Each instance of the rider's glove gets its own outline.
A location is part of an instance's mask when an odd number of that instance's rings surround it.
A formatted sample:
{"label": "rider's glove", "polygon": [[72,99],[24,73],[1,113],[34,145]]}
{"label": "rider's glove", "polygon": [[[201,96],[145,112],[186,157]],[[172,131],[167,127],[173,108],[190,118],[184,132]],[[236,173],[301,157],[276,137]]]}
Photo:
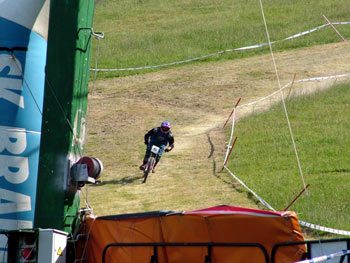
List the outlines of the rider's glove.
{"label": "rider's glove", "polygon": [[148,142],[147,141],[143,142],[146,143],[144,144],[148,146]]}
{"label": "rider's glove", "polygon": [[165,152],[170,152],[170,149],[166,148],[168,149],[165,149]]}

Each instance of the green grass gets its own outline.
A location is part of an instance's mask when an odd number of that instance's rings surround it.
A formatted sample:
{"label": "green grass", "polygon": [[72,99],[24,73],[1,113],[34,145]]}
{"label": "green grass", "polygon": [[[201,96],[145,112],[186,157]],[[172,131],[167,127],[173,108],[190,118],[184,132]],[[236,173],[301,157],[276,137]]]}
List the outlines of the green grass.
{"label": "green grass", "polygon": [[[311,185],[306,192],[289,209],[298,212],[300,219],[325,226],[344,229],[350,228],[348,217],[349,198],[348,191],[350,187],[350,138],[349,134],[350,126],[349,118],[350,114],[350,84],[338,84],[330,89],[311,95],[303,95],[302,97],[289,99],[286,103],[289,119],[291,124],[305,183]],[[235,127],[235,132],[238,137],[234,150],[229,162],[229,168],[254,191],[269,203],[277,210],[283,210],[303,188],[303,182],[298,167],[287,123],[282,104],[278,104],[266,112],[252,115],[238,122]]]}
{"label": "green grass", "polygon": [[[105,37],[101,42],[98,60],[98,68],[123,68],[145,66],[173,62],[205,55],[223,50],[241,47],[266,42],[266,37],[259,1],[233,0],[212,1],[206,0],[180,0],[176,1],[160,0],[102,0],[96,5],[94,23],[94,30],[105,32]],[[264,10],[272,42],[326,23],[322,16],[324,13],[331,21],[340,22],[349,20],[350,7],[347,0],[329,1],[321,1],[317,0],[305,1],[300,0],[286,1],[269,0],[264,2]],[[329,26],[312,34],[278,44],[274,46],[275,50],[284,50],[340,41],[339,39]],[[268,52],[268,47],[246,51],[238,51],[212,57],[205,60],[206,61],[234,59]],[[98,73],[100,78],[140,73],[140,71],[121,71],[123,72]],[[350,36],[350,26],[336,26],[346,39]]]}

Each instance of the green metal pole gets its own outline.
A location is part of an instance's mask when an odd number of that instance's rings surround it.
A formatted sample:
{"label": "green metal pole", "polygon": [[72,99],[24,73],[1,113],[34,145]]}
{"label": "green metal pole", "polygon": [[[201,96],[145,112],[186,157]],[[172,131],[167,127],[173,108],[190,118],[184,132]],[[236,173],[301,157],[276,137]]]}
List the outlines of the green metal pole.
{"label": "green metal pole", "polygon": [[85,134],[85,129],[89,74],[92,21],[94,8],[94,0],[51,0],[50,10],[48,44],[42,128],[40,151],[38,181],[34,224],[34,228],[53,228],[63,230],[70,233],[75,223],[75,218],[79,209],[80,201],[80,194],[75,183],[71,180],[70,167],[84,154]]}

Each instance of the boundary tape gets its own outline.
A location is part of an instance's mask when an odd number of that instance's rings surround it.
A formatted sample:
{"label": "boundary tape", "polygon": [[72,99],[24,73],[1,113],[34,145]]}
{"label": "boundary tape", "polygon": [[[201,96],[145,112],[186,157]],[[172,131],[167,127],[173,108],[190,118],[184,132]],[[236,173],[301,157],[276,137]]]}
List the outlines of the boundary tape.
{"label": "boundary tape", "polygon": [[[254,49],[263,47],[268,46],[268,43],[264,43],[260,44],[257,44],[249,46],[232,49],[228,49],[209,54],[194,58],[168,63],[150,66],[145,66],[125,68],[105,69],[90,69],[90,71],[108,72],[115,71],[132,71],[139,70],[156,68],[176,65],[201,60],[207,58],[225,53],[237,51]],[[331,25],[327,23],[309,30],[299,33],[296,34],[283,39],[271,42],[271,44],[273,44],[284,41],[289,40],[303,36],[314,32],[324,28]],[[333,25],[350,25],[350,22],[334,22]]]}
{"label": "boundary tape", "polygon": [[312,223],[305,222],[301,220],[299,220],[300,225],[302,225],[306,227],[314,229],[319,230],[326,232],[342,235],[345,235],[350,236],[350,231],[335,229],[322,226],[318,225],[316,225]]}
{"label": "boundary tape", "polygon": [[257,198],[260,202],[271,210],[273,211],[277,211],[263,199],[259,196],[252,190],[242,181],[237,177],[225,166],[224,167],[231,175],[233,177],[243,186]]}
{"label": "boundary tape", "polygon": [[[317,77],[305,79],[298,80],[294,81],[294,83],[308,82],[313,81],[319,81],[323,80],[340,78],[345,77],[350,77],[350,73],[347,73],[343,74],[329,76]],[[280,88],[272,93],[258,100],[245,104],[237,106],[237,109],[243,107],[250,106],[258,103],[271,97],[280,92]],[[288,82],[290,83],[288,83],[282,87],[281,86],[281,90],[282,90],[290,86],[293,82]]]}
{"label": "boundary tape", "polygon": [[[228,156],[228,152],[230,149],[230,144],[228,144],[224,161],[223,169],[224,167],[235,180],[236,180],[252,194],[265,206],[271,210],[276,211],[272,206],[257,194],[235,175],[233,173],[226,165],[227,160]],[[322,231],[340,235],[350,236],[350,231],[335,229],[314,224],[299,220],[299,224],[306,227]],[[322,80],[333,79],[344,77],[350,77],[350,73],[344,73],[346,74],[341,74],[329,76],[317,77],[305,79],[294,81],[294,83],[299,82],[322,81]],[[269,98],[274,95],[278,92],[280,92],[280,88],[278,90],[256,101],[238,106],[236,108],[244,107],[253,105]],[[232,125],[231,138],[232,140],[234,129],[236,109],[233,115]],[[282,87],[281,90],[286,88],[293,83],[289,81],[289,83]],[[317,262],[315,261],[302,261],[303,263],[310,262]]]}
{"label": "boundary tape", "polygon": [[[296,263],[313,263],[325,261],[338,257],[346,256],[350,254],[350,250],[343,250],[338,252],[326,255],[321,256],[314,258],[301,261],[295,262]],[[339,262],[344,262],[340,260]]]}
{"label": "boundary tape", "polygon": [[[350,236],[350,231],[335,229],[318,225],[311,223],[306,222],[301,220],[299,220],[299,224],[303,226],[317,230],[318,230],[335,234],[342,235]],[[242,181],[230,171],[228,167],[226,166],[223,167],[229,172],[231,176],[235,179],[252,194],[265,206],[271,210],[274,211],[276,211],[272,206],[257,194],[252,190]]]}

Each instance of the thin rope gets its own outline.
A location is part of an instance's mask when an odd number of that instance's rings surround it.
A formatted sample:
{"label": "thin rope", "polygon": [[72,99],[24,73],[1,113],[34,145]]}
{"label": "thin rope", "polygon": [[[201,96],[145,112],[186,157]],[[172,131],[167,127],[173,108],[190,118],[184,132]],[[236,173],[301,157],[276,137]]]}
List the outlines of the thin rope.
{"label": "thin rope", "polygon": [[33,94],[29,85],[24,76],[23,72],[21,68],[18,64],[18,62],[16,58],[11,51],[11,57],[13,60],[16,66],[21,74],[21,78],[22,76],[23,81],[28,89],[33,100],[36,105],[37,108],[41,116],[42,116],[42,112],[38,103],[36,99],[35,98],[34,94]]}
{"label": "thin rope", "polygon": [[[75,142],[75,151],[77,151],[80,155],[81,157],[81,153],[80,148],[78,144],[78,139],[77,139],[72,126],[66,115],[62,105],[61,104],[58,99],[52,87],[50,82],[47,77],[47,73],[45,69],[45,78],[49,88],[51,91],[60,109],[66,120],[66,122],[68,125],[73,135],[73,139]],[[13,54],[11,54],[11,58],[13,59],[16,66],[20,72],[22,77],[23,81],[27,87],[34,102],[41,116],[43,116],[42,110],[41,110],[39,105],[28,83],[25,78],[20,66],[19,66],[18,62],[16,58]],[[77,184],[75,188],[76,191],[78,188]]]}
{"label": "thin rope", "polygon": [[[47,76],[48,75],[45,68],[46,79],[48,86],[58,105],[62,113],[66,120],[66,122],[68,125],[73,136],[73,139],[75,143],[75,148],[79,150],[77,151],[79,155],[80,156],[82,156],[83,155],[79,146],[77,138],[72,125],[67,116],[63,107],[55,93],[51,83],[50,82]],[[86,28],[88,29],[92,32],[89,33],[93,36],[97,37],[98,39],[103,38],[104,38],[104,34],[103,33],[95,32],[94,33],[93,28]],[[96,76],[96,72],[94,81],[95,83]],[[86,126],[87,128],[87,124],[86,122]],[[87,116],[88,118],[88,113]]]}
{"label": "thin rope", "polygon": [[49,88],[56,102],[60,109],[62,114],[65,119],[68,126],[73,136],[74,144],[74,148],[76,148],[79,155],[80,156],[82,156],[78,142],[78,140],[75,133],[72,125],[69,119],[68,118],[66,113],[55,92],[47,76],[48,75],[45,69],[45,78]]}
{"label": "thin rope", "polygon": [[[90,95],[89,95],[91,99],[88,100],[88,107],[86,115],[85,132],[85,136],[87,136],[88,132],[89,117],[91,109],[93,92],[94,92],[96,80],[97,78],[97,71],[94,71],[91,91]],[[100,39],[103,39],[104,37],[103,33],[102,35],[96,34],[91,28],[91,35],[96,37],[98,41],[97,44],[95,54],[95,68],[97,68],[98,64],[98,59],[100,47]],[[90,206],[89,202],[88,201],[88,185],[86,185],[85,190],[86,193],[85,198],[85,203]],[[85,137],[84,140],[86,139]]]}
{"label": "thin rope", "polygon": [[[96,37],[98,41],[97,44],[95,54],[95,68],[97,68],[98,64],[98,59],[100,47],[100,39],[105,37],[103,36],[97,35],[94,31],[93,33],[93,28],[91,34]],[[94,71],[92,85],[90,96],[92,98],[94,92],[96,80],[97,78],[97,71]],[[91,105],[92,103],[90,99],[88,102],[88,108],[86,116],[87,116],[86,125],[86,135],[88,131],[88,117],[90,113]]]}
{"label": "thin rope", "polygon": [[[262,0],[259,0],[261,10],[267,37],[270,51],[274,67],[279,88],[283,106],[291,138],[296,158],[300,174],[305,191],[307,198],[309,208],[310,212],[311,218],[313,218],[313,214],[309,193],[307,189],[300,162],[297,149],[295,142],[291,125],[289,119],[287,110],[283,93],[281,86],[280,80],[276,63],[270,39],[270,37],[267,25],[263,8]],[[320,238],[318,230],[316,230],[316,233],[318,237],[318,238],[320,242]],[[323,251],[322,247],[321,248]]]}
{"label": "thin rope", "polygon": [[87,241],[91,233],[93,226],[94,222],[95,224],[96,217],[93,217],[93,220],[91,224],[90,223],[90,227],[87,234],[87,240],[85,242],[82,252],[81,258],[80,260],[76,260],[73,262],[84,261],[85,251],[86,253],[87,244],[88,242]]}
{"label": "thin rope", "polygon": [[[72,132],[76,147],[77,148],[80,155],[81,155],[81,152],[79,147],[78,146],[78,141],[74,132],[72,125],[68,119],[65,112],[54,91],[50,82],[47,77],[47,73],[45,69],[45,78],[49,88],[55,99],[61,111],[64,116],[69,127],[71,132]],[[19,67],[18,62],[16,58],[11,51],[11,55],[10,55],[19,71],[23,80],[23,81],[28,89],[31,96],[36,105],[37,108],[41,116],[43,116],[43,114],[37,101],[28,83],[24,77],[23,71],[22,71],[20,65]]]}
{"label": "thin rope", "polygon": [[293,145],[294,150],[298,164],[299,172],[301,176],[304,187],[306,189],[306,185],[303,174],[299,158],[298,153],[295,142],[291,126],[289,119],[287,110],[284,97],[282,90],[279,76],[275,59],[270,40],[270,37],[266,22],[266,21],[263,9],[262,0],[259,0],[263,18],[265,27],[266,33],[268,40],[270,51],[273,63],[280,92],[282,100],[284,110],[287,121],[290,134]]}

